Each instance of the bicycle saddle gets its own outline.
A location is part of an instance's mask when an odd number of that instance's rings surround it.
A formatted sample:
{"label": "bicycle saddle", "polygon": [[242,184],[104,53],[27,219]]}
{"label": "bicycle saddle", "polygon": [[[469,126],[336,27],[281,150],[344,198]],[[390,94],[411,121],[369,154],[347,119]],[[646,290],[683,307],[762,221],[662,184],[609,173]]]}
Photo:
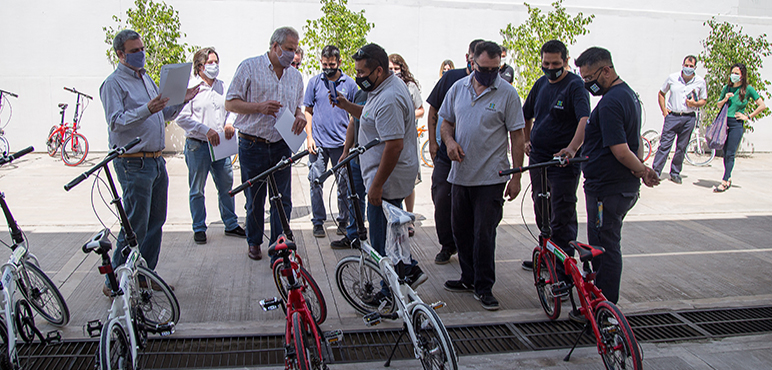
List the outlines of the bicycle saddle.
{"label": "bicycle saddle", "polygon": [[82,248],[83,252],[86,253],[95,252],[100,255],[106,253],[111,250],[112,244],[109,238],[111,234],[109,229],[105,228],[92,237],[90,241],[85,244]]}
{"label": "bicycle saddle", "polygon": [[295,243],[287,238],[282,234],[268,249],[268,255],[271,256],[278,253],[280,257],[287,255],[292,251],[296,251],[297,248]]}
{"label": "bicycle saddle", "polygon": [[64,110],[65,109],[69,106],[68,105],[67,103],[59,103],[58,106],[59,108]]}
{"label": "bicycle saddle", "polygon": [[569,245],[579,252],[580,260],[582,262],[586,262],[590,261],[594,258],[604,253],[605,251],[603,247],[597,247],[574,241],[570,241]]}

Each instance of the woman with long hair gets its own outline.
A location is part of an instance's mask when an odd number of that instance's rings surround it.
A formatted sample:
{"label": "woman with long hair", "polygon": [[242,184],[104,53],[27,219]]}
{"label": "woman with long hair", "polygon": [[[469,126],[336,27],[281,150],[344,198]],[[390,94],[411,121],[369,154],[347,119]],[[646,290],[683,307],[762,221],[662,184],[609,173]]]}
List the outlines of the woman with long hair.
{"label": "woman with long hair", "polygon": [[[727,82],[720,95],[721,99],[717,104],[720,111],[728,102],[727,117],[727,138],[724,147],[724,165],[725,169],[721,184],[714,189],[714,192],[723,192],[730,188],[732,183],[731,176],[735,160],[735,156],[742,138],[744,130],[744,123],[761,113],[766,107],[763,100],[752,86],[749,86],[747,80],[747,70],[745,65],[741,63],[736,63],[730,67],[730,73]],[[754,111],[749,114],[744,113],[750,99],[756,103],[757,107]]]}
{"label": "woman with long hair", "polygon": [[454,69],[454,64],[452,60],[448,59],[442,62],[439,72],[439,77],[441,78],[444,74],[446,72],[449,70]]}
{"label": "woman with long hair", "polygon": [[[417,126],[418,119],[424,115],[424,109],[422,105],[422,101],[419,84],[410,71],[408,66],[404,59],[398,54],[392,54],[388,56],[389,62],[389,70],[399,77],[407,86],[414,104],[415,121]],[[415,200],[415,189],[412,194],[405,198],[406,210],[412,213],[414,208]],[[415,232],[414,226],[412,223],[409,227],[409,236],[413,236]],[[416,184],[420,183],[421,180],[420,171],[416,180]]]}

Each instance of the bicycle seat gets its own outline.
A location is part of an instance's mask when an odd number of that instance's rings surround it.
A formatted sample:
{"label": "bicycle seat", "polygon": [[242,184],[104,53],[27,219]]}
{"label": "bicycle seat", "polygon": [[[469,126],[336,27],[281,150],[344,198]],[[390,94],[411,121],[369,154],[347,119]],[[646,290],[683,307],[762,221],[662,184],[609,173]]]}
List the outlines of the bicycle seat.
{"label": "bicycle seat", "polygon": [[93,236],[90,241],[85,244],[82,248],[83,252],[86,253],[94,252],[101,255],[110,251],[112,247],[112,243],[109,239],[110,233],[109,229],[105,228]]}
{"label": "bicycle seat", "polygon": [[279,257],[288,256],[290,252],[295,251],[297,249],[296,245],[293,241],[289,240],[282,234],[268,249],[268,255],[272,256],[277,253]]}
{"label": "bicycle seat", "polygon": [[69,106],[68,105],[67,103],[59,103],[58,106],[59,108],[64,110],[65,109]]}
{"label": "bicycle seat", "polygon": [[570,241],[569,245],[579,252],[580,260],[582,262],[586,262],[590,261],[595,257],[599,256],[605,252],[604,248],[600,247],[597,247],[575,241]]}

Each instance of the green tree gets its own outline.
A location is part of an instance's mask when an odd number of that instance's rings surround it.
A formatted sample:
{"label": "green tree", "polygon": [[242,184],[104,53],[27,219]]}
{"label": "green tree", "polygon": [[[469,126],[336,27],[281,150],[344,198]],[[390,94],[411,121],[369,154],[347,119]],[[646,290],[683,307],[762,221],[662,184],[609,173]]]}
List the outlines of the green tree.
{"label": "green tree", "polygon": [[119,62],[112,46],[113,41],[118,32],[124,29],[132,29],[140,34],[146,51],[146,61],[145,68],[148,74],[155,82],[159,84],[159,79],[161,67],[166,64],[183,63],[188,61],[188,56],[194,54],[198,47],[179,42],[180,37],[186,37],[186,34],[180,32],[181,26],[178,12],[164,2],[157,3],[151,0],[134,0],[135,9],[128,9],[126,13],[127,17],[125,25],[118,16],[113,15],[112,19],[117,23],[117,27],[102,27],[105,34],[105,43],[109,45],[105,55],[114,68]]}
{"label": "green tree", "polygon": [[508,50],[508,56],[513,62],[513,67],[516,73],[515,86],[520,96],[525,97],[537,79],[542,76],[540,49],[545,42],[555,39],[561,41],[568,46],[573,45],[576,41],[576,36],[588,34],[587,26],[592,22],[595,16],[591,14],[586,17],[580,12],[572,18],[562,5],[563,0],[559,0],[551,4],[554,9],[545,14],[538,8],[524,2],[530,17],[522,24],[516,27],[510,24],[499,32],[504,39],[503,44]]}
{"label": "green tree", "polygon": [[[760,74],[763,62],[763,58],[772,55],[772,50],[765,33],[755,38],[743,32],[743,27],[727,22],[720,22],[713,17],[702,24],[710,27],[710,32],[707,38],[701,41],[704,48],[698,57],[707,70],[705,78],[708,89],[708,102],[704,107],[701,122],[709,125],[718,113],[716,102],[721,99],[720,92],[727,83],[731,65],[738,63],[746,64],[748,85],[752,86],[764,100],[769,100],[770,96],[769,87],[770,81],[763,79]],[[756,108],[755,102],[749,102],[746,112],[750,112]],[[769,110],[765,110],[753,119],[757,119],[769,115]],[[746,130],[752,130],[751,122],[746,122]]]}
{"label": "green tree", "polygon": [[353,12],[347,8],[348,0],[320,0],[321,9],[324,14],[321,18],[314,20],[308,20],[303,28],[304,36],[300,43],[306,49],[308,62],[304,62],[300,69],[307,73],[315,73],[321,70],[320,59],[322,49],[328,45],[335,45],[340,49],[341,57],[341,70],[351,76],[355,75],[354,61],[350,57],[361,47],[367,44],[366,36],[371,29],[375,27],[375,23],[368,23],[363,10]]}

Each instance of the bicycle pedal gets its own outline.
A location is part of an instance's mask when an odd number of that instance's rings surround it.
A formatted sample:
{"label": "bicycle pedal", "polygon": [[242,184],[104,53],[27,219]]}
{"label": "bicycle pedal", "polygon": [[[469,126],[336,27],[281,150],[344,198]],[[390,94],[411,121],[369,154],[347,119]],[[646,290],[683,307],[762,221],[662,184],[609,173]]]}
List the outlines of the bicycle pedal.
{"label": "bicycle pedal", "polygon": [[46,343],[47,345],[60,344],[62,343],[62,336],[60,331],[58,330],[52,330],[47,333],[46,338]]}
{"label": "bicycle pedal", "polygon": [[152,331],[156,333],[162,337],[164,337],[172,335],[176,331],[174,322],[171,322],[167,324],[160,324],[155,326]]}
{"label": "bicycle pedal", "polygon": [[552,289],[553,296],[558,297],[562,297],[566,296],[570,293],[572,286],[565,283],[565,282],[561,281],[556,284],[553,284],[551,289]]}
{"label": "bicycle pedal", "polygon": [[446,303],[442,301],[439,301],[432,304],[431,305],[431,306],[435,311],[446,306]]}
{"label": "bicycle pedal", "polygon": [[343,338],[343,331],[339,329],[335,329],[337,330],[327,331],[329,332],[324,332],[323,335],[326,341],[330,344],[338,342],[342,342]]}
{"label": "bicycle pedal", "polygon": [[259,303],[261,307],[264,311],[271,311],[276,309],[280,307],[283,301],[279,298],[278,297],[274,297],[270,299],[266,299],[259,301]]}
{"label": "bicycle pedal", "polygon": [[94,321],[89,321],[84,327],[84,334],[88,335],[91,338],[99,337],[101,335],[101,331],[103,327],[103,325],[100,320],[92,320]]}
{"label": "bicycle pedal", "polygon": [[381,314],[380,313],[376,311],[363,316],[363,320],[366,325],[369,326],[374,326],[379,324],[382,320]]}

